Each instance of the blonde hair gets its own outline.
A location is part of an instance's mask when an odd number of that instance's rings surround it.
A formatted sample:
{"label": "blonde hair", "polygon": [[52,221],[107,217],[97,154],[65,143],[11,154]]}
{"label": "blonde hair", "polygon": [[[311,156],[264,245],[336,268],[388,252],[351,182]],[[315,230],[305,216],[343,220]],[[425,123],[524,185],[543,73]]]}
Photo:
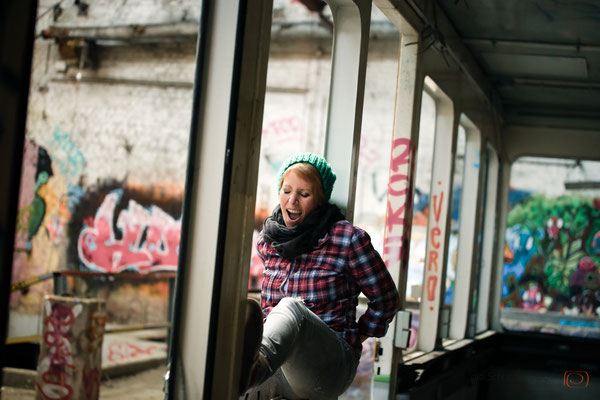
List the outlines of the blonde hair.
{"label": "blonde hair", "polygon": [[327,200],[324,192],[322,180],[320,174],[316,168],[310,164],[301,162],[291,165],[284,173],[279,183],[280,190],[283,182],[289,173],[292,171],[296,172],[299,176],[310,184],[311,184],[314,189],[314,193],[312,194],[316,197],[317,205],[319,206],[325,204]]}

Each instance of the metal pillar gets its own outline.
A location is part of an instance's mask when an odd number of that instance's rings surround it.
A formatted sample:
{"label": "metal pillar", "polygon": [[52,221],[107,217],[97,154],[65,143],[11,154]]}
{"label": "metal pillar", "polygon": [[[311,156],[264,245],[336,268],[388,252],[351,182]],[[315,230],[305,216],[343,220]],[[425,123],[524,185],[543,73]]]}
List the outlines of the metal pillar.
{"label": "metal pillar", "polygon": [[12,273],[12,269],[18,200],[26,121],[31,66],[37,9],[37,0],[9,1],[0,2],[0,72],[0,143],[0,194],[0,269],[0,339],[0,383],[2,379],[2,367],[4,363],[4,347],[8,326],[8,312]]}
{"label": "metal pillar", "polygon": [[454,286],[453,301],[451,311],[449,337],[455,339],[461,339],[465,337],[468,313],[471,309],[473,288],[474,284],[473,280],[474,262],[477,258],[477,219],[479,200],[479,183],[481,179],[480,157],[481,147],[481,133],[475,125],[463,115],[461,122],[465,128],[466,138],[463,182],[459,218],[460,234],[458,240],[458,246],[457,267]]}
{"label": "metal pillar", "polygon": [[477,312],[476,333],[489,329],[489,317],[488,313],[490,301],[491,287],[490,289],[492,274],[494,245],[497,234],[495,229],[497,221],[496,213],[498,186],[498,179],[499,165],[496,151],[488,145],[487,152],[487,157],[488,169],[487,173],[485,213],[483,231],[482,256],[478,297],[477,306]]}
{"label": "metal pillar", "polygon": [[334,19],[334,31],[331,80],[325,149],[325,156],[338,177],[331,198],[332,202],[338,205],[345,213],[347,219],[352,221],[353,215],[360,140],[368,45],[370,25],[371,0],[328,0]]}

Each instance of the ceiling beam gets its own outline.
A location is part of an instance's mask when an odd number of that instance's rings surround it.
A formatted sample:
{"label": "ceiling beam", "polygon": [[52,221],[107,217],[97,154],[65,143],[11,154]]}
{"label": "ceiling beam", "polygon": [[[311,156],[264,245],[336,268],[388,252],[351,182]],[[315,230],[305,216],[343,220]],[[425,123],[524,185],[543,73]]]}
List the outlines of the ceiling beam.
{"label": "ceiling beam", "polygon": [[564,44],[536,42],[487,39],[465,38],[462,40],[466,45],[475,47],[479,50],[510,51],[517,53],[524,53],[528,54],[533,50],[538,50],[548,52],[558,52],[586,54],[600,54],[600,46],[579,44]]}
{"label": "ceiling beam", "polygon": [[579,81],[565,80],[538,79],[534,78],[510,78],[498,77],[496,84],[498,86],[513,86],[517,85],[528,86],[541,86],[563,88],[591,90],[595,90],[600,89],[600,82]]}

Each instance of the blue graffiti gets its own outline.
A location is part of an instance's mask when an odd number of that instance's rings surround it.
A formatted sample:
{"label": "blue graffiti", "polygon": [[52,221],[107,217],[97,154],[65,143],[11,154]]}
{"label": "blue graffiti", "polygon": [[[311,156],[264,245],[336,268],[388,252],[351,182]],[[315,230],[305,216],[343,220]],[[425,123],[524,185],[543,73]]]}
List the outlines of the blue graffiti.
{"label": "blue graffiti", "polygon": [[86,163],[85,157],[72,139],[70,134],[65,132],[61,132],[61,129],[58,125],[55,130],[53,139],[50,144],[49,147],[53,149],[55,154],[51,157],[54,162],[58,163],[60,173],[68,179],[73,179],[82,174]]}
{"label": "blue graffiti", "polygon": [[[502,296],[506,296],[510,293],[510,289],[507,283],[509,279],[517,283],[523,274],[525,267],[531,258],[537,251],[537,246],[535,245],[533,233],[528,227],[518,224],[506,229],[506,242],[513,254],[513,260],[509,263],[504,263],[503,268],[503,275]],[[509,278],[510,275],[514,275],[514,279]]]}

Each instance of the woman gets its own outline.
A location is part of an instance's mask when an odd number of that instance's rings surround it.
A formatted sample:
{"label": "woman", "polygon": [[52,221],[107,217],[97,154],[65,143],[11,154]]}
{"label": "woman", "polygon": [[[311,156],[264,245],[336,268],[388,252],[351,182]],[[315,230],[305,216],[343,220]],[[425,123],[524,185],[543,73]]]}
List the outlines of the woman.
{"label": "woman", "polygon": [[[292,156],[283,163],[279,174],[279,204],[265,222],[257,242],[257,251],[265,266],[261,297],[262,315],[256,302],[249,302],[240,392],[263,382],[274,374],[284,397],[316,400],[336,398],[343,393],[353,380],[361,353],[362,343],[366,338],[383,336],[398,307],[399,297],[395,285],[378,253],[373,249],[368,233],[350,224],[335,205],[328,203],[336,177],[326,160],[312,153],[303,153]],[[360,291],[370,300],[366,311],[356,322],[356,309]],[[263,327],[261,317],[266,317]]]}

